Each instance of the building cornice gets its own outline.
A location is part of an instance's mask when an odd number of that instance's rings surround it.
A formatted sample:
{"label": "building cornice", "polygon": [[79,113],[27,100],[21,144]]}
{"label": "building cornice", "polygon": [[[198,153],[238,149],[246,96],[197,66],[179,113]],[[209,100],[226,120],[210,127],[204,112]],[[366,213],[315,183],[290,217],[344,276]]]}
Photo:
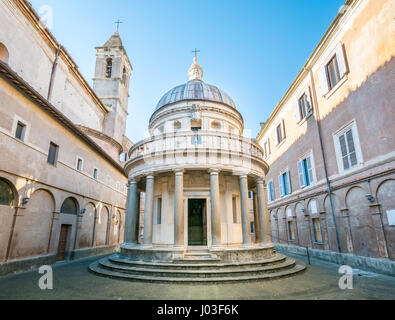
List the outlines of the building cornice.
{"label": "building cornice", "polygon": [[53,51],[55,55],[58,50],[60,50],[59,56],[64,60],[69,69],[85,90],[99,108],[104,114],[109,113],[107,109],[98,97],[85,79],[79,71],[78,66],[74,61],[71,56],[68,52],[63,46],[58,43],[56,39],[46,26],[40,23],[40,18],[36,11],[33,8],[29,1],[25,0],[13,0],[13,1],[22,13],[31,23],[36,29],[42,38],[49,44]]}
{"label": "building cornice", "polygon": [[307,61],[290,86],[283,97],[278,103],[270,115],[264,126],[261,128],[256,140],[259,141],[263,136],[272,123],[275,118],[284,105],[287,100],[290,96],[297,88],[301,81],[303,81],[310,71],[313,65],[318,59],[338,29],[343,17],[345,17],[350,11],[350,9],[355,7],[355,5],[364,0],[346,0],[344,4],[348,9],[344,11],[340,11],[332,22],[331,24],[310,56]]}
{"label": "building cornice", "polygon": [[28,98],[28,99],[34,103],[55,120],[72,133],[88,146],[96,152],[116,169],[124,175],[125,175],[123,168],[109,155],[80,129],[70,120],[53,106],[48,100],[43,97],[33,88],[7,65],[0,60],[0,76]]}

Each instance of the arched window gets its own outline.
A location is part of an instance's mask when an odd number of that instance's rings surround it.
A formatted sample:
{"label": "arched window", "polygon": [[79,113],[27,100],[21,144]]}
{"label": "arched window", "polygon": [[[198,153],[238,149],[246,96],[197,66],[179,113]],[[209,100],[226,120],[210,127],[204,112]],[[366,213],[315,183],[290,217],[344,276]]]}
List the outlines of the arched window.
{"label": "arched window", "polygon": [[122,162],[126,162],[127,160],[128,155],[127,152],[123,152],[125,153],[121,153],[120,156],[120,161]]}
{"label": "arched window", "polygon": [[221,123],[217,121],[213,121],[211,124],[212,129],[216,130],[220,130],[221,128]]}
{"label": "arched window", "polygon": [[174,129],[176,130],[180,130],[182,125],[180,121],[176,121],[175,123],[174,121]]}
{"label": "arched window", "polygon": [[0,42],[0,60],[5,63],[8,63],[9,55],[8,51],[6,47],[3,43]]}
{"label": "arched window", "polygon": [[0,205],[9,206],[13,206],[15,197],[14,193],[10,185],[5,181],[1,179],[0,180]]}
{"label": "arched window", "polygon": [[112,74],[112,59],[110,58],[109,57],[106,61],[106,76],[107,78],[111,78]]}
{"label": "arched window", "polygon": [[65,200],[62,205],[61,208],[60,212],[62,213],[69,214],[78,214],[78,203],[75,199],[70,197]]}
{"label": "arched window", "polygon": [[127,79],[127,72],[125,67],[123,68],[122,77],[122,82],[125,86],[126,85]]}

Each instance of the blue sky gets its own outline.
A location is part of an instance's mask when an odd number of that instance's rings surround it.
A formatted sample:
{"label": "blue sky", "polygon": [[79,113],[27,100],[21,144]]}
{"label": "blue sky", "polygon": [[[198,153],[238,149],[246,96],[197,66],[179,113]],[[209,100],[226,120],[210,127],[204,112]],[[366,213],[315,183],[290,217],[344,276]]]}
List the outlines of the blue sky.
{"label": "blue sky", "polygon": [[217,86],[229,94],[235,102],[245,121],[245,128],[250,130],[253,138],[259,131],[259,123],[266,120],[277,103],[281,99],[344,3],[342,0],[174,0],[29,0],[37,12],[44,4],[53,8],[53,27],[51,31],[60,43],[67,48],[85,78],[91,85],[95,63],[94,47],[102,45],[115,31],[115,21],[119,18],[124,22],[120,27],[120,34],[134,69],[131,80],[127,136],[136,142],[143,138],[148,126],[149,119],[162,95],[175,86],[187,82],[187,72],[192,62],[194,47],[200,49],[199,62],[204,71],[204,82]]}

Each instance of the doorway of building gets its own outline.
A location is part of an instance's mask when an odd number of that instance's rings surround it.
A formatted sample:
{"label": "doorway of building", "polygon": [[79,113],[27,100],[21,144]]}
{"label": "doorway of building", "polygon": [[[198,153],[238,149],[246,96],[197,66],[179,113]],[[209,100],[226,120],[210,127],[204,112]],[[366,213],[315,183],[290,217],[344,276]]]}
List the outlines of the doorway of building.
{"label": "doorway of building", "polygon": [[66,250],[67,246],[67,241],[69,237],[69,232],[71,228],[71,226],[69,225],[61,225],[61,229],[60,233],[59,240],[57,255],[57,261],[64,261],[65,259]]}
{"label": "doorway of building", "polygon": [[188,202],[188,245],[197,246],[203,246],[207,245],[207,233],[206,212],[207,208],[206,207],[206,199],[189,199]]}

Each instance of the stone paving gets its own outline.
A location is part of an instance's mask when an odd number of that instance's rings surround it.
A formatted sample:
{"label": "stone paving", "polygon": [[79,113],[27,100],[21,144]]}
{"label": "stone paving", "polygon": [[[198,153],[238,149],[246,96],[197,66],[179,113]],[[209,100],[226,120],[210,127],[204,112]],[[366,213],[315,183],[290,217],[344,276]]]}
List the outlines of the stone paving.
{"label": "stone paving", "polygon": [[[387,276],[354,269],[353,290],[342,290],[337,286],[340,276],[337,265],[316,260],[312,260],[306,271],[293,277],[267,281],[206,285],[167,284],[155,283],[132,282],[106,278],[94,275],[88,271],[88,265],[98,258],[92,258],[83,260],[60,264],[53,267],[54,281],[54,290],[39,290],[38,281],[41,276],[38,271],[34,271],[0,278],[0,299],[5,300],[9,299],[36,300],[48,299],[52,300],[75,299],[151,300],[237,300],[310,299],[334,299],[338,300],[351,299],[378,299],[395,300],[395,277]],[[292,256],[305,263],[305,257]]]}

